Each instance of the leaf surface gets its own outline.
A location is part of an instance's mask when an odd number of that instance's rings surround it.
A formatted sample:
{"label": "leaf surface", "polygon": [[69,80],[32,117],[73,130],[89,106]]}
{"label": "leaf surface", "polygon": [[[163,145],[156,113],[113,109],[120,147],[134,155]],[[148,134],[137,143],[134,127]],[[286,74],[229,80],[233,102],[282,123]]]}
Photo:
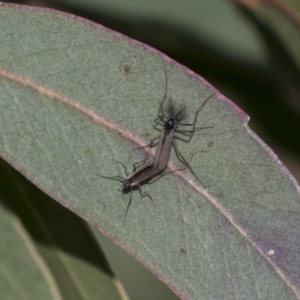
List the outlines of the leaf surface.
{"label": "leaf surface", "polygon": [[3,299],[98,299],[127,299],[121,284],[117,281],[108,265],[106,260],[89,228],[84,221],[48,197],[1,160],[0,165],[1,182],[0,197],[0,228],[1,232],[0,239],[1,268],[0,275],[1,295]]}
{"label": "leaf surface", "polygon": [[[300,256],[299,251],[300,208],[299,189],[292,177],[272,152],[247,126],[247,116],[200,77],[153,49],[88,21],[55,11],[1,4],[0,9],[0,21],[2,25],[0,56],[0,88],[1,92],[0,113],[0,152],[2,157],[49,195],[95,226],[142,262],[173,289],[175,293],[186,299],[299,299]],[[132,151],[146,144],[159,133],[151,127],[157,115],[158,105],[164,94],[166,84],[164,70],[168,73],[167,97],[186,105],[189,113],[186,121],[191,123],[195,112],[209,95],[215,94],[204,107],[199,116],[197,126],[213,126],[213,128],[197,132],[189,144],[178,140],[178,147],[206,188],[202,187],[187,170],[165,176],[153,184],[143,186],[144,192],[151,194],[154,202],[135,193],[126,220],[124,216],[130,195],[124,195],[123,200],[117,182],[100,178],[96,173],[108,176],[123,175],[124,171],[116,161],[122,162],[130,171],[132,164],[154,153],[146,150]],[[169,167],[172,171],[182,168],[172,150]]]}

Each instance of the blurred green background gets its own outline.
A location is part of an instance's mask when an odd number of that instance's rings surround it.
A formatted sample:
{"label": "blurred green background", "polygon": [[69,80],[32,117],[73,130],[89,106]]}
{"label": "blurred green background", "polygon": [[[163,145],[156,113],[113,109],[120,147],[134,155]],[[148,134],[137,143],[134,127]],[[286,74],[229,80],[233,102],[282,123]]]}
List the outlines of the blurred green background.
{"label": "blurred green background", "polygon": [[[300,74],[299,70],[300,60],[300,1],[269,1],[269,6],[258,1],[246,1],[249,6],[245,6],[236,1],[206,0],[175,1],[167,0],[162,1],[112,0],[50,0],[48,1],[18,1],[19,4],[49,7],[74,14],[98,23],[154,47],[202,76],[236,104],[250,116],[250,126],[266,144],[270,146],[299,182],[300,150],[299,134],[300,124]],[[122,250],[115,246],[105,237],[95,231],[96,236],[100,241],[113,269],[122,282],[131,299],[178,299],[175,295],[149,272]]]}

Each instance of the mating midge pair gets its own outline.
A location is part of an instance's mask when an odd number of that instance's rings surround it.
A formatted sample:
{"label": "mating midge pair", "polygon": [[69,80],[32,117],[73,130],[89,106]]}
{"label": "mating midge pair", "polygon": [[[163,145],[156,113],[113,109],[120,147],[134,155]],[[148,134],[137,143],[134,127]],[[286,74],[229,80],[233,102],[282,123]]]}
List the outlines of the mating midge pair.
{"label": "mating midge pair", "polygon": [[[208,101],[214,94],[210,95],[201,105],[198,109],[195,114],[193,123],[187,124],[179,122],[184,118],[186,106],[184,106],[176,112],[173,103],[170,101],[168,109],[169,115],[165,114],[163,109],[164,103],[167,97],[167,87],[168,89],[167,73],[165,69],[165,77],[166,81],[164,97],[160,103],[159,108],[158,115],[154,122],[154,129],[161,131],[161,135],[151,140],[150,143],[142,148],[149,147],[153,147],[157,145],[157,149],[153,160],[146,163],[146,158],[144,161],[134,164],[134,170],[132,174],[128,175],[126,171],[126,167],[121,163],[120,164],[124,167],[127,178],[125,178],[118,176],[109,177],[98,174],[100,177],[113,180],[116,180],[123,183],[122,192],[126,193],[130,192],[130,199],[128,203],[125,215],[125,219],[132,201],[132,193],[134,189],[138,189],[141,196],[144,197],[148,197],[153,201],[152,197],[147,193],[143,192],[140,185],[146,182],[150,184],[161,178],[162,176],[172,173],[172,172],[163,173],[167,166],[169,159],[171,150],[173,145],[177,157],[202,185],[202,183],[178,149],[176,139],[189,142],[193,136],[194,132],[214,127],[211,126],[196,128],[197,117],[199,113]],[[191,129],[178,129],[178,125],[188,127]],[[137,168],[136,166],[141,164],[141,166]],[[182,136],[175,135],[175,133],[179,134]]]}

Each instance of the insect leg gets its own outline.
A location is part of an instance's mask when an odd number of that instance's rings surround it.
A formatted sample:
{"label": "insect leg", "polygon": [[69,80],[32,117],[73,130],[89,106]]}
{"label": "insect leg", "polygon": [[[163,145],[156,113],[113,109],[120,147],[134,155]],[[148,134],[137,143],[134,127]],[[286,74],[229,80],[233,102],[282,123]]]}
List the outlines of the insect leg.
{"label": "insect leg", "polygon": [[124,180],[124,178],[120,176],[111,176],[113,177],[105,176],[101,175],[97,173],[94,173],[103,178],[114,180],[121,182],[125,181]]}
{"label": "insect leg", "polygon": [[[153,202],[155,206],[155,204],[153,199],[150,195],[150,194],[147,193],[142,191],[141,187],[138,184],[137,188],[139,192],[142,197],[147,197],[151,199]],[[127,214],[130,206],[131,206],[132,200],[133,189],[131,190],[130,199],[127,206],[124,219],[126,219]]]}
{"label": "insect leg", "polygon": [[147,160],[148,156],[147,154],[147,157],[143,160],[139,162],[133,164],[133,167],[134,173],[137,169],[138,168],[143,165],[144,165]]}
{"label": "insect leg", "polygon": [[175,138],[173,141],[173,145],[175,150],[176,155],[179,161],[181,161],[190,171],[201,184],[205,187],[205,186],[195,173],[189,164],[180,152],[177,145]]}
{"label": "insect leg", "polygon": [[212,128],[215,126],[205,126],[207,127],[202,127],[196,128],[193,130],[176,130],[176,133],[186,136],[187,138],[182,137],[178,136],[174,137],[177,139],[181,140],[185,142],[190,142],[190,141],[192,138],[195,132],[200,131],[206,129]]}
{"label": "insect leg", "polygon": [[151,200],[154,204],[155,205],[153,198],[148,193],[144,192],[143,191],[139,185],[137,187],[141,196],[143,197],[147,197],[151,199]]}
{"label": "insect leg", "polygon": [[126,166],[122,163],[120,161],[116,160],[124,169],[126,176],[129,176],[129,174],[128,174]]}
{"label": "insect leg", "polygon": [[132,202],[132,199],[133,189],[131,190],[130,199],[127,206],[124,219],[125,220],[130,206]]}

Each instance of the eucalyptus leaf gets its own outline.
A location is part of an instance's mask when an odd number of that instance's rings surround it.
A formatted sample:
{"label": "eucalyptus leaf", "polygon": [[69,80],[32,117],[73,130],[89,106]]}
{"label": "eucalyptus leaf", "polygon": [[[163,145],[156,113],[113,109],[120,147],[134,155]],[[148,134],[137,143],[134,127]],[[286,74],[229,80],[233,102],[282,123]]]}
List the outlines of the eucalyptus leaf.
{"label": "eucalyptus leaf", "polygon": [[0,161],[1,186],[0,193],[0,228],[1,232],[0,239],[1,244],[0,251],[1,256],[0,275],[1,299],[98,299],[127,299],[121,284],[117,281],[109,267],[107,262],[94,237],[85,222],[37,189],[34,185],[26,180],[8,165]]}
{"label": "eucalyptus leaf", "polygon": [[[247,126],[248,118],[243,112],[200,77],[152,48],[86,20],[51,10],[2,4],[0,8],[1,38],[0,57],[0,131],[0,150],[1,156],[47,194],[95,226],[149,268],[179,296],[186,299],[299,299],[300,256],[299,251],[300,209],[299,186],[273,153]],[[188,107],[187,123],[192,121],[194,113],[208,96],[214,94],[199,115],[197,126],[212,126],[212,128],[195,133],[190,143],[178,142],[179,149],[203,183],[205,188],[185,169],[163,177],[152,185],[143,185],[143,190],[151,195],[153,202],[135,192],[126,220],[124,216],[130,195],[121,196],[119,183],[98,177],[96,173],[108,176],[124,175],[124,170],[117,161],[121,162],[130,169],[134,163],[155,152],[147,149],[133,150],[145,145],[159,133],[152,126],[165,90],[165,69],[168,75],[167,96]],[[173,150],[168,170],[178,170],[182,167]]]}

